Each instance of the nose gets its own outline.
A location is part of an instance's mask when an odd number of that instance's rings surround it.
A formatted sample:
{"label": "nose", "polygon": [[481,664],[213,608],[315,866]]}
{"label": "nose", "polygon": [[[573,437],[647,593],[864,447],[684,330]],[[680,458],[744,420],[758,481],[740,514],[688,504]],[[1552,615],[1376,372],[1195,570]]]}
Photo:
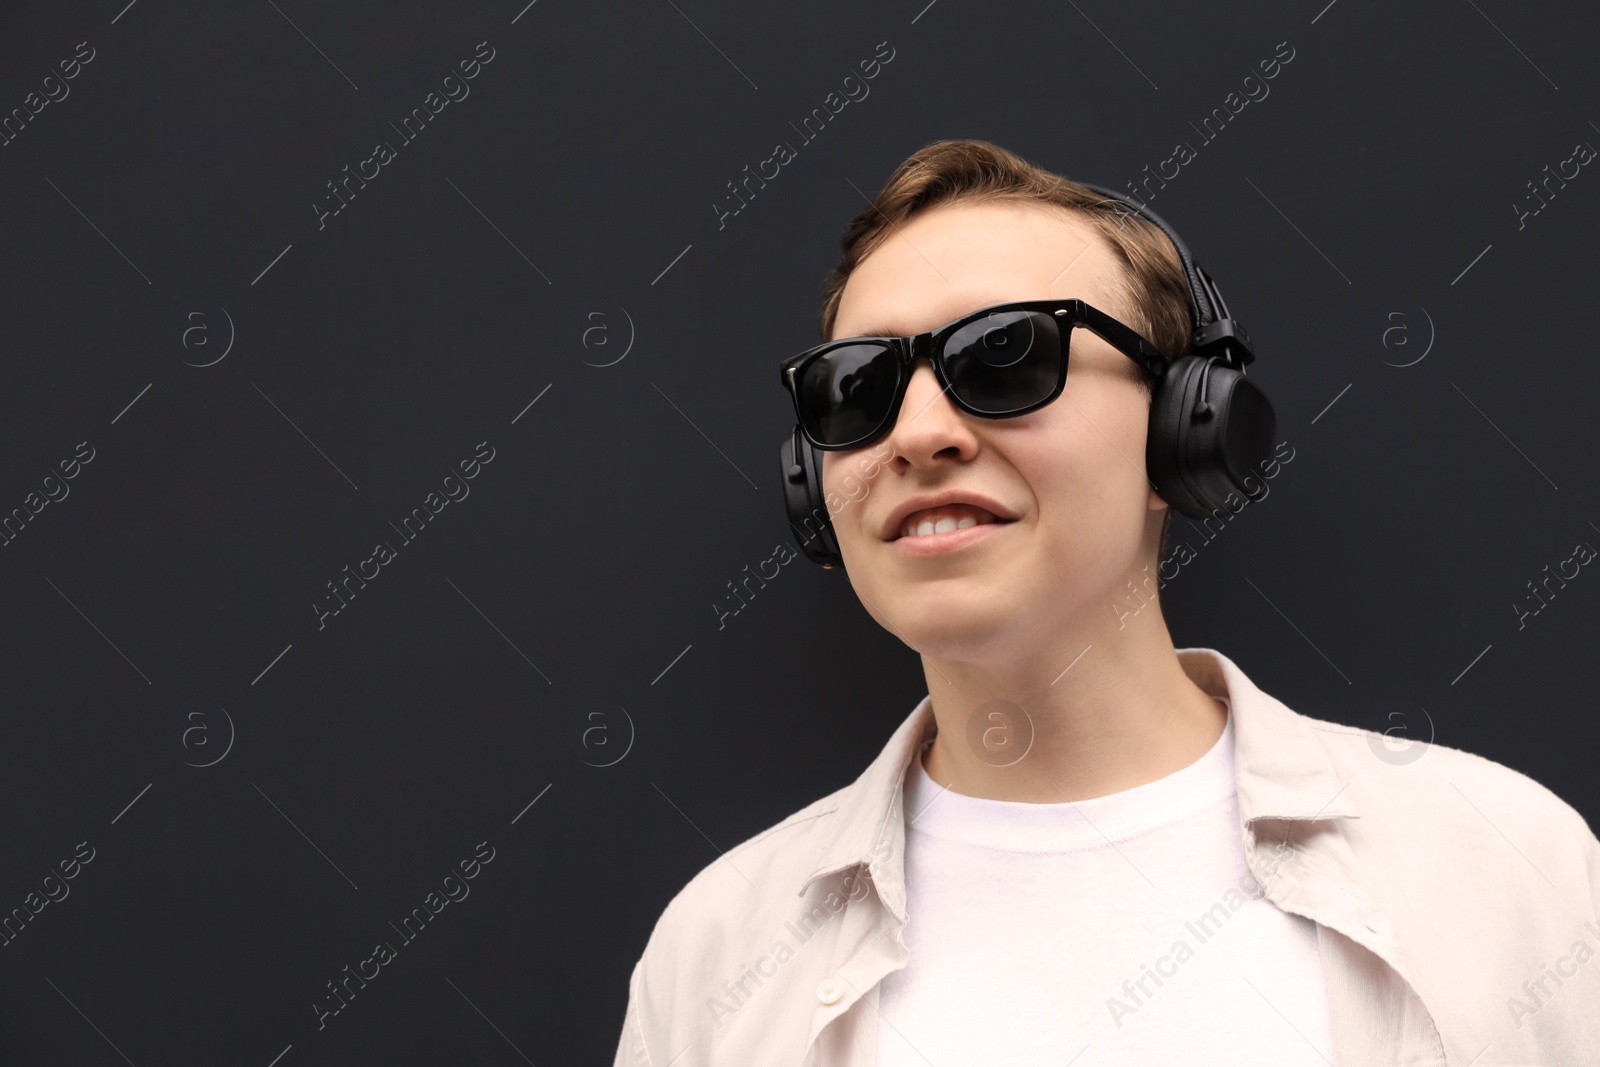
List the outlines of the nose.
{"label": "nose", "polygon": [[901,409],[897,414],[897,422],[916,420],[922,417],[935,395],[943,392],[928,356],[919,355],[912,361]]}
{"label": "nose", "polygon": [[969,455],[976,443],[968,422],[940,383],[927,357],[919,355],[911,364],[910,375],[893,428],[887,437],[896,455],[905,456],[914,463],[926,462],[931,457],[952,448],[964,456]]}

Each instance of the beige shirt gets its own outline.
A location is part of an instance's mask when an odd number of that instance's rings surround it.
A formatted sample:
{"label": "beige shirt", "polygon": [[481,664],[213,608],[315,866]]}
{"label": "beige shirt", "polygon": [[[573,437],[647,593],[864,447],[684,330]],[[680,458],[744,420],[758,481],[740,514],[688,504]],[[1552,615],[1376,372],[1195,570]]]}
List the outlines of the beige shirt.
{"label": "beige shirt", "polygon": [[[1526,775],[1467,752],[1421,741],[1405,751],[1375,732],[1302,716],[1260,689],[1227,657],[1209,648],[1177,649],[1182,668],[1203,691],[1229,698],[1234,728],[1234,758],[1244,860],[1274,906],[1316,922],[1338,1067],[1377,1065],[1600,1065],[1600,841],[1574,809]],[[665,907],[633,972],[615,1067],[751,1067],[756,1064],[867,1067],[876,1063],[877,1005],[882,977],[906,965],[903,780],[923,741],[937,732],[930,699],[925,696],[857,780],[728,851],[697,874]],[[973,1025],[1027,1026],[1027,1019],[994,1020]]]}

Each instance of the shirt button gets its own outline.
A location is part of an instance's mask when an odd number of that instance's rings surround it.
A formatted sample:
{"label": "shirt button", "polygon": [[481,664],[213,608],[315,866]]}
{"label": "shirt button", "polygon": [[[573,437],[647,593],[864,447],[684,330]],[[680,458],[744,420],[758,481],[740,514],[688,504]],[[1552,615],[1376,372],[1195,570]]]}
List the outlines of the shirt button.
{"label": "shirt button", "polygon": [[842,995],[842,985],[837,978],[827,978],[817,986],[817,996],[823,1005],[831,1005],[837,1002]]}

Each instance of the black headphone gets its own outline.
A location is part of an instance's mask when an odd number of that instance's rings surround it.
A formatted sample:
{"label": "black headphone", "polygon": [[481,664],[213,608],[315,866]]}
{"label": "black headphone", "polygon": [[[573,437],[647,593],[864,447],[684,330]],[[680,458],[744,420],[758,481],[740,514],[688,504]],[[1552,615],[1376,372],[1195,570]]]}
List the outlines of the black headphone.
{"label": "black headphone", "polygon": [[[1174,244],[1188,283],[1193,330],[1190,352],[1170,362],[1152,389],[1145,465],[1150,480],[1170,507],[1191,518],[1233,514],[1239,507],[1224,508],[1230,497],[1255,500],[1266,494],[1265,482],[1254,474],[1269,460],[1276,431],[1274,410],[1263,392],[1245,377],[1244,366],[1256,358],[1244,325],[1231,317],[1217,285],[1193,259],[1177,232],[1146,206],[1108,188],[1079,182],[1089,190],[1126,204],[1161,229]],[[798,422],[779,448],[787,518],[806,557],[826,568],[843,564],[822,489],[822,452],[806,441]]]}

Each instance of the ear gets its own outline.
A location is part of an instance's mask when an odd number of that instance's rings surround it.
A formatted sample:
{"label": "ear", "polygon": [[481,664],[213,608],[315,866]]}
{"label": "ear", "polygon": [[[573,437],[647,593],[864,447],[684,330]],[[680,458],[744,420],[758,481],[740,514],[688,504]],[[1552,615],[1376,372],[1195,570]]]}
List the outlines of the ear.
{"label": "ear", "polygon": [[1147,506],[1150,511],[1158,511],[1169,507],[1168,503],[1157,491],[1153,485],[1148,494]]}

